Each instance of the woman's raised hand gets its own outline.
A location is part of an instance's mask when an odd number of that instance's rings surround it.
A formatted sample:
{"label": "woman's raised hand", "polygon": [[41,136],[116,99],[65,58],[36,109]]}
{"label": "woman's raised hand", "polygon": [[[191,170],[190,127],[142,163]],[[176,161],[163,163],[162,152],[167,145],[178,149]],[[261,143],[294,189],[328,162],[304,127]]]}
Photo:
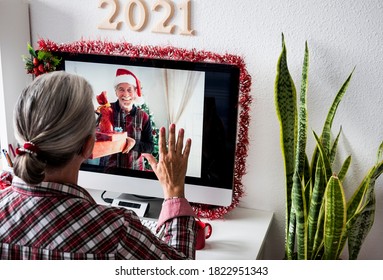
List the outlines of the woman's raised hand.
{"label": "woman's raised hand", "polygon": [[179,129],[178,135],[176,141],[176,127],[174,123],[169,126],[169,139],[167,144],[166,137],[166,131],[164,127],[160,127],[159,140],[159,158],[158,163],[152,154],[142,154],[148,161],[156,175],[163,189],[165,199],[171,197],[184,197],[184,186],[187,167],[191,146],[191,139],[187,139],[184,146],[184,129]]}

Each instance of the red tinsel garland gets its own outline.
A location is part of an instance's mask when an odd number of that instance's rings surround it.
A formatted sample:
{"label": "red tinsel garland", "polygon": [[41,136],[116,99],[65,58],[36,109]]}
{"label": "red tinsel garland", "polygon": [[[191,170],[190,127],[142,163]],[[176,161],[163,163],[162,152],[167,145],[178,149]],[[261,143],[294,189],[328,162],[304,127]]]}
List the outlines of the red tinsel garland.
{"label": "red tinsel garland", "polygon": [[244,196],[244,190],[242,182],[242,178],[246,171],[246,158],[248,154],[248,148],[249,142],[248,135],[248,131],[250,120],[249,112],[252,99],[250,95],[251,85],[251,77],[248,73],[244,61],[240,56],[228,54],[221,55],[212,52],[193,49],[189,50],[170,46],[149,46],[133,45],[127,42],[113,42],[97,40],[83,40],[70,43],[57,44],[49,40],[39,39],[38,44],[39,50],[52,51],[60,51],[74,53],[84,53],[114,55],[141,58],[155,58],[196,62],[210,62],[237,65],[240,69],[240,91],[239,106],[240,112],[235,164],[234,177],[234,191],[233,200],[230,206],[224,207],[196,204],[191,204],[198,217],[213,219],[223,218],[225,214],[238,206],[240,198]]}

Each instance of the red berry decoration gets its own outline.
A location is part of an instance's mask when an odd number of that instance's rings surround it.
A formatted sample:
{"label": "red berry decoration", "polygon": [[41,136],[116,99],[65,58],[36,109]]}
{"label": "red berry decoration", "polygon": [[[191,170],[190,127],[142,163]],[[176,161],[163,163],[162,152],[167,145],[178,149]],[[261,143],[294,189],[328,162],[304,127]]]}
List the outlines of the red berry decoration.
{"label": "red berry decoration", "polygon": [[38,67],[39,72],[44,73],[44,68],[43,64],[40,64]]}
{"label": "red berry decoration", "polygon": [[36,76],[40,75],[40,73],[38,69],[39,68],[34,68],[33,70],[33,74]]}
{"label": "red berry decoration", "polygon": [[28,51],[30,56],[22,56],[23,60],[25,63],[25,68],[28,74],[32,74],[37,76],[43,73],[55,71],[57,66],[61,63],[61,59],[53,55],[50,51],[42,49],[35,51],[32,46],[28,43]]}

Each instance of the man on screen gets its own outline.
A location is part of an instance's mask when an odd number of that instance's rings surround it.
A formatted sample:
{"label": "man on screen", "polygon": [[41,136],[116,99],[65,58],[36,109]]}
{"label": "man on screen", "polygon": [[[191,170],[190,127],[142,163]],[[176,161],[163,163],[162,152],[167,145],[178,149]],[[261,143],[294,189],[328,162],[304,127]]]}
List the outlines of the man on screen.
{"label": "man on screen", "polygon": [[135,105],[137,99],[141,97],[141,89],[140,82],[136,76],[130,71],[126,69],[117,69],[114,84],[115,93],[118,100],[110,104],[113,110],[113,124],[114,128],[121,128],[122,130],[127,132],[127,143],[125,149],[120,153],[105,157],[101,159],[101,165],[105,165],[111,167],[129,168],[135,170],[144,170],[144,158],[140,155],[143,153],[152,153],[154,146],[151,122],[148,114]]}

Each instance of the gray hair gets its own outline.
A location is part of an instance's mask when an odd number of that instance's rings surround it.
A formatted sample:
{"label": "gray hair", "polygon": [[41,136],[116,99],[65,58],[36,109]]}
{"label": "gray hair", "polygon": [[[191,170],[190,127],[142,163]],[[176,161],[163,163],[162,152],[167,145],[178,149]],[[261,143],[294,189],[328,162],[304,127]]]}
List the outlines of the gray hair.
{"label": "gray hair", "polygon": [[45,170],[48,168],[60,168],[69,162],[75,154],[80,152],[83,145],[87,137],[95,134],[95,115],[92,101],[93,95],[93,91],[91,85],[83,78],[79,76],[60,71],[44,74],[35,79],[32,83],[23,90],[16,104],[14,111],[14,119],[15,137],[22,147],[25,142],[32,142],[38,149],[38,153],[25,153],[16,157],[14,168],[14,174],[30,184],[37,184],[43,181],[45,176]]}

